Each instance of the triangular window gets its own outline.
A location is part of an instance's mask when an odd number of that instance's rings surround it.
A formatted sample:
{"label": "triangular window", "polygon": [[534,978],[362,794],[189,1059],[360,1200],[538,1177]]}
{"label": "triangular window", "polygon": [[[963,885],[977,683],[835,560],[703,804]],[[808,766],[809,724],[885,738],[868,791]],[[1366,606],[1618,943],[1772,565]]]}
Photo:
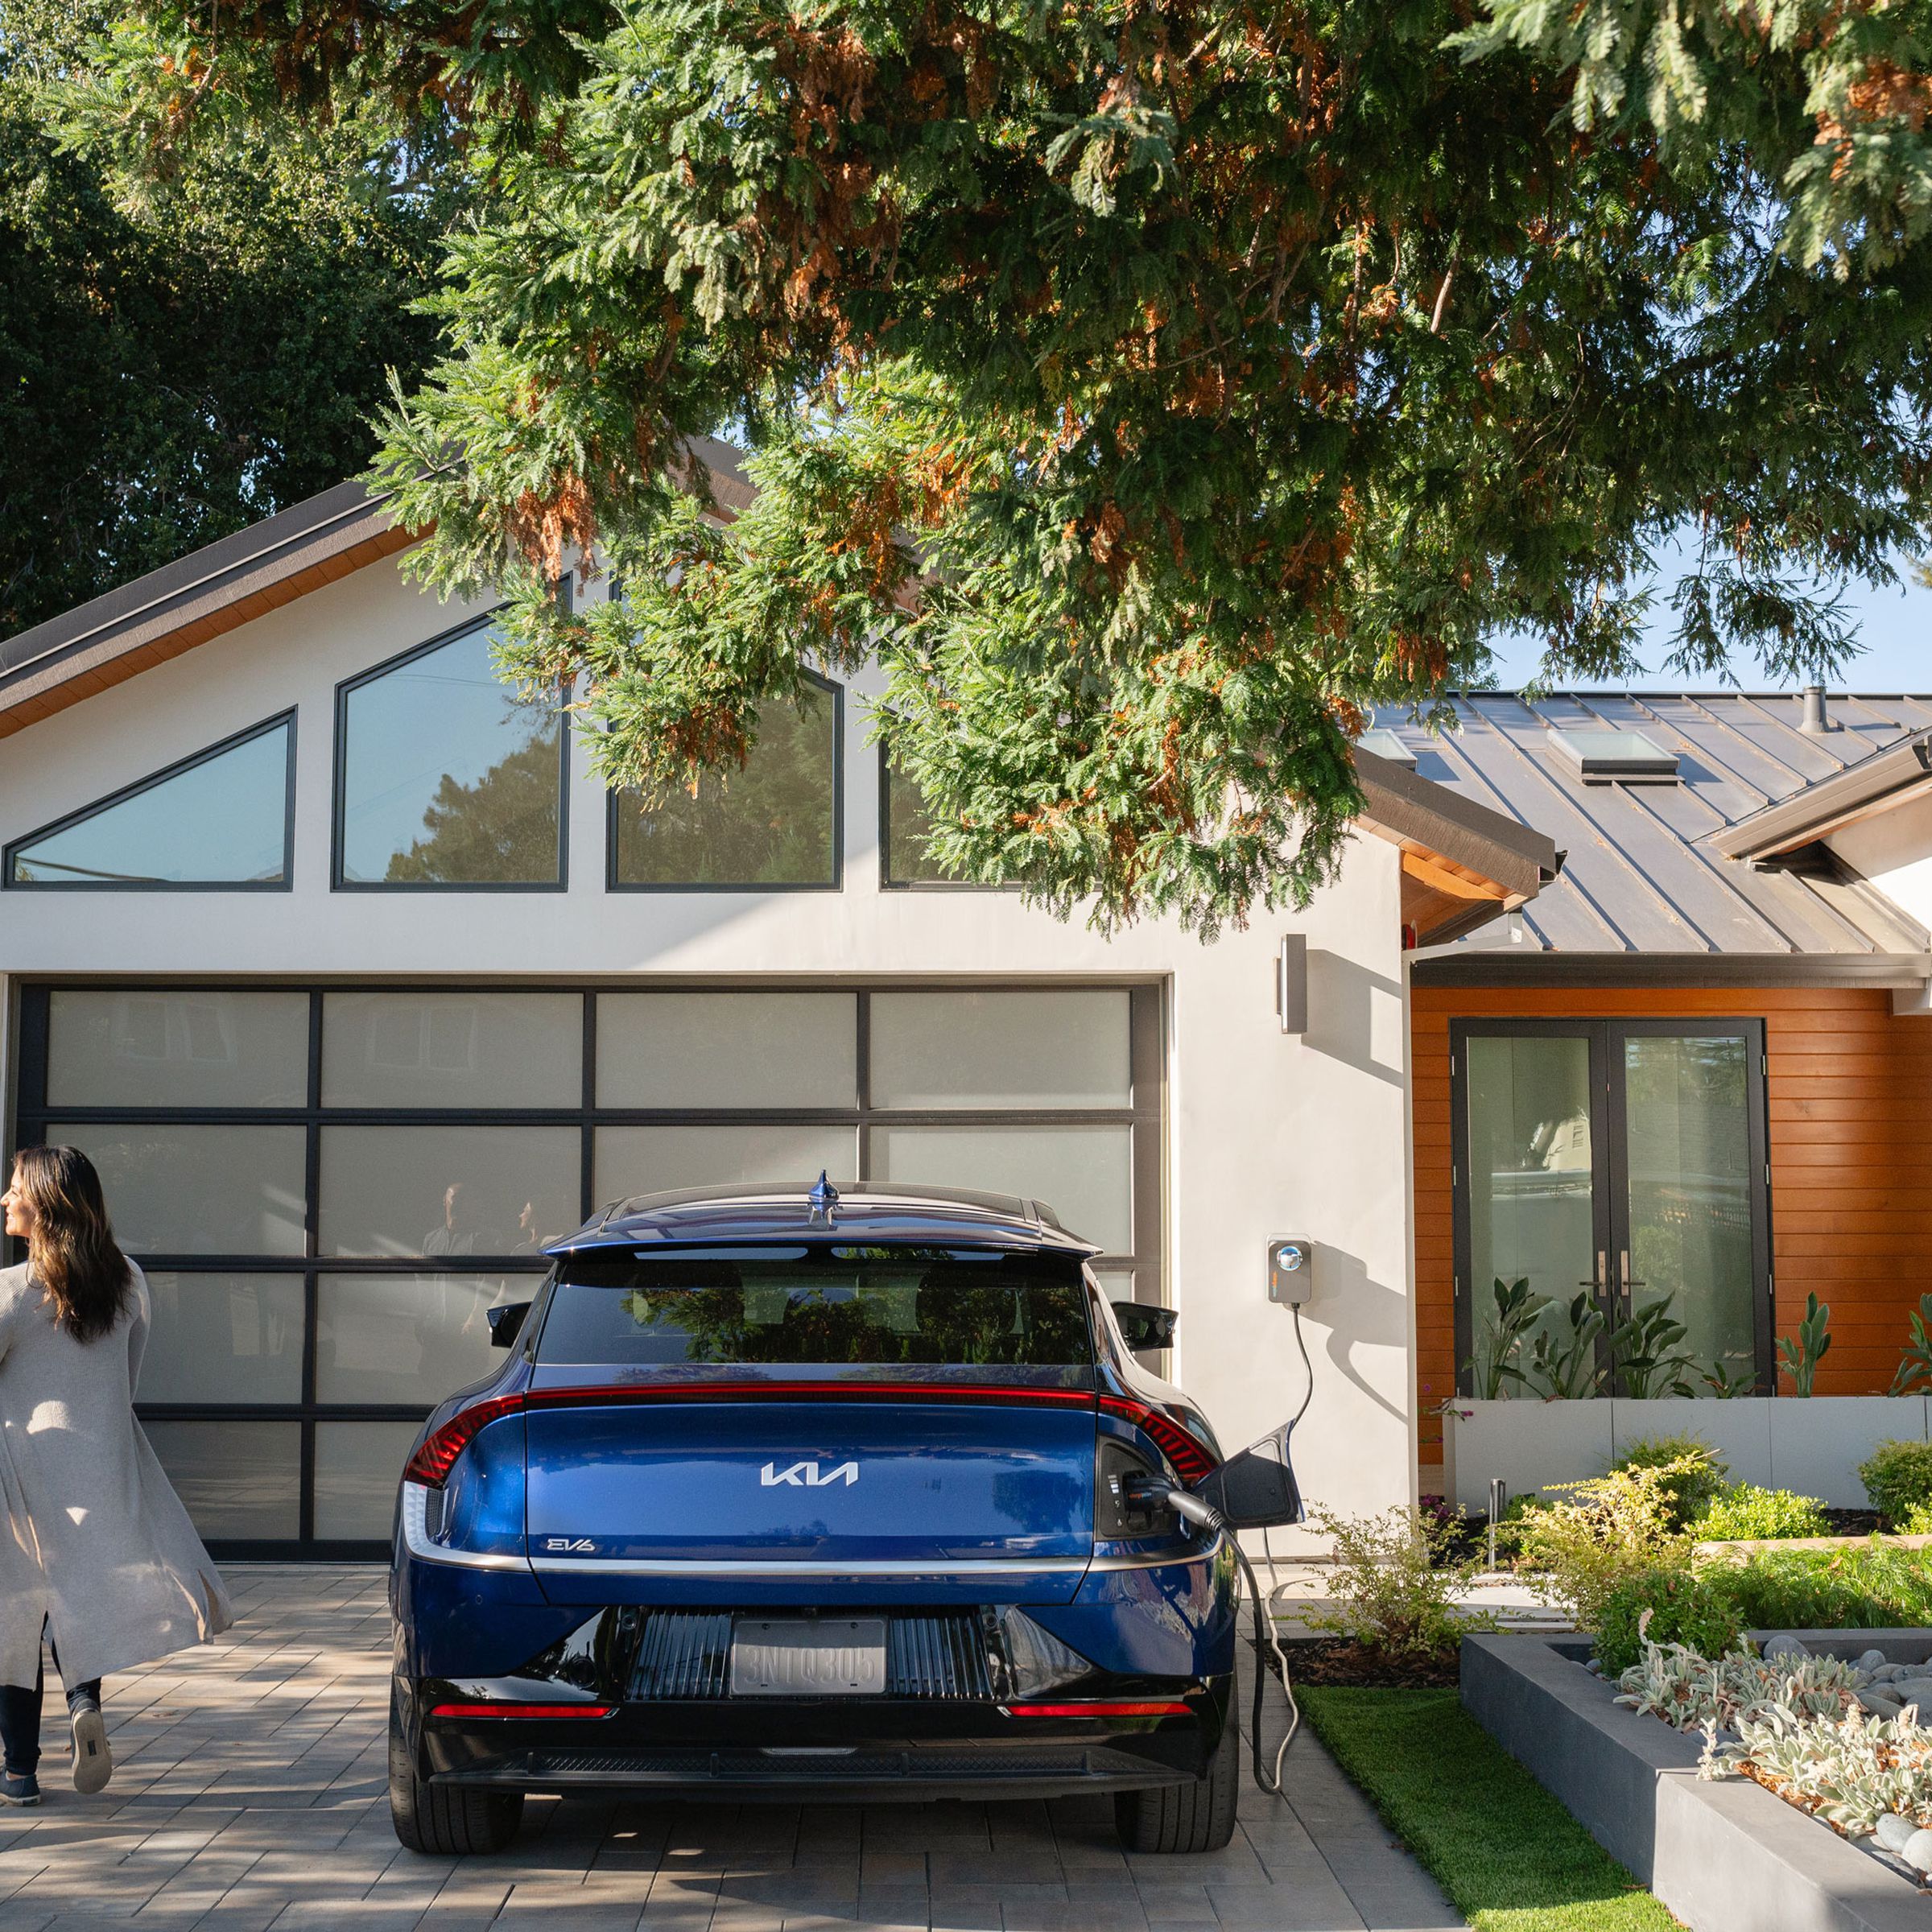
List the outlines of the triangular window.
{"label": "triangular window", "polygon": [[3,883],[10,888],[287,890],[291,879],[295,713],[291,712],[210,747],[7,846],[4,857]]}

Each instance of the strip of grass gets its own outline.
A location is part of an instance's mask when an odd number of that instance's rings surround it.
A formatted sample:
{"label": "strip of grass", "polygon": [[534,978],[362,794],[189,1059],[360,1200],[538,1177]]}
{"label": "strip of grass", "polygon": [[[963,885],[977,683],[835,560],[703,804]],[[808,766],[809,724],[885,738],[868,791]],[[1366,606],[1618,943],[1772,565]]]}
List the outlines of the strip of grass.
{"label": "strip of grass", "polygon": [[1308,1724],[1479,1932],[1670,1932],[1678,1922],[1544,1789],[1466,1714],[1455,1690],[1308,1686],[1296,1692]]}

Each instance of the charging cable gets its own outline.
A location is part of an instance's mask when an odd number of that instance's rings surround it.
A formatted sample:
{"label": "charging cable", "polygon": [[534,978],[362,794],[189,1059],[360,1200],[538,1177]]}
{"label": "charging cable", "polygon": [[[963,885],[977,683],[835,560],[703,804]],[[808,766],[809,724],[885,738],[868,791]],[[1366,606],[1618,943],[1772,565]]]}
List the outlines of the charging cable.
{"label": "charging cable", "polygon": [[[1253,1615],[1255,1666],[1251,1736],[1253,1775],[1261,1790],[1286,1801],[1282,1770],[1287,1752],[1298,1734],[1302,1719],[1283,1650],[1274,1624],[1273,1604],[1288,1585],[1272,1581],[1277,1570],[1265,1526],[1261,1532],[1265,1554],[1270,1570],[1271,1587],[1264,1593],[1248,1557],[1222,1513],[1199,1497],[1159,1477],[1128,1478],[1122,1492],[1133,1501],[1164,1504],[1174,1514],[1212,1534],[1224,1533],[1245,1579]],[[1270,1653],[1289,1707],[1290,1724],[1274,1754],[1271,1770],[1264,1769],[1261,1730],[1264,1703],[1264,1684]],[[1303,1331],[1299,1305],[1290,1304],[1294,1335],[1305,1372],[1305,1393],[1286,1433],[1290,1438],[1311,1404],[1315,1378]]]}
{"label": "charging cable", "polygon": [[[1160,1502],[1177,1516],[1212,1535],[1224,1533],[1245,1579],[1253,1613],[1255,1662],[1251,1736],[1253,1775],[1258,1787],[1269,1794],[1284,1800],[1283,1765],[1286,1753],[1299,1730],[1301,1715],[1292,1690],[1285,1655],[1273,1627],[1272,1616],[1250,1562],[1223,1513],[1204,1500],[1160,1478],[1129,1479],[1122,1490],[1135,1504]],[[1271,1772],[1264,1767],[1261,1730],[1269,1651],[1291,1713],[1290,1724],[1274,1755]]]}

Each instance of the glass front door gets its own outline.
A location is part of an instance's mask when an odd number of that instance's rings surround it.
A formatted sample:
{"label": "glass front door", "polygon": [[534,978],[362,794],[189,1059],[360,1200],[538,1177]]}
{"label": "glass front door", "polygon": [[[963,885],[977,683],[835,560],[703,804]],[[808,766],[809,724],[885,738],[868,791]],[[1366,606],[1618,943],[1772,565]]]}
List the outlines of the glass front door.
{"label": "glass front door", "polygon": [[1460,1390],[1467,1395],[1550,1397],[1733,1393],[1771,1385],[1761,1023],[1755,1022],[1459,1022],[1452,1038],[1457,1226],[1456,1327]]}

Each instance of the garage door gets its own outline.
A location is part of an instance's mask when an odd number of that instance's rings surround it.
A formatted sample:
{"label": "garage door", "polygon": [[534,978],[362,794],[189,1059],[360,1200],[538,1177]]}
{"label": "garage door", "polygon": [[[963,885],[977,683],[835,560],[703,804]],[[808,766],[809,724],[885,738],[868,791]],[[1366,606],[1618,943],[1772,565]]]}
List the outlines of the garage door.
{"label": "garage door", "polygon": [[1160,1301],[1161,1020],[1157,987],[1043,986],[559,988],[43,985],[27,988],[23,1003],[17,1138],[77,1145],[97,1162],[120,1240],[148,1274],[156,1313],[138,1403],[155,1446],[217,1554],[371,1554],[386,1540],[397,1474],[420,1418],[445,1395],[490,1371],[486,1310],[526,1295],[545,1268],[540,1249],[613,1199],[664,1189],[782,1179],[956,1186],[1033,1195],[1106,1252],[1100,1268],[1116,1296]]}

